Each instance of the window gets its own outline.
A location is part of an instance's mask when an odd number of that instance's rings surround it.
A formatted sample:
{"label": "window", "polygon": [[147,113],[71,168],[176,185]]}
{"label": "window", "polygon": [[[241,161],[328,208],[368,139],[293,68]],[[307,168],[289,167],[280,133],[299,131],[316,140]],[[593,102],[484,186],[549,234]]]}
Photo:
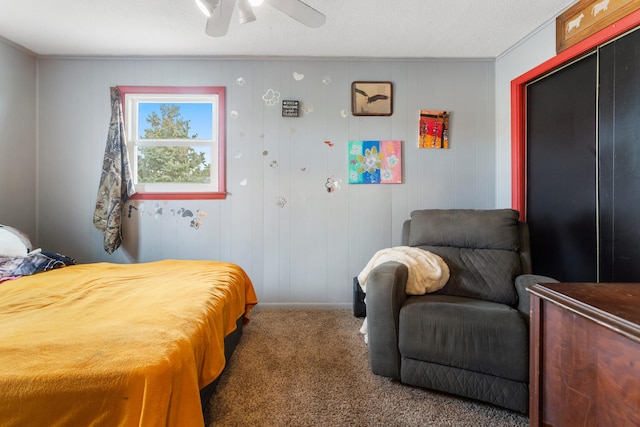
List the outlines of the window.
{"label": "window", "polygon": [[225,87],[153,87],[119,86],[123,103],[125,128],[135,190],[134,199],[176,200],[181,199],[222,199],[226,197],[225,182],[225,112]]}

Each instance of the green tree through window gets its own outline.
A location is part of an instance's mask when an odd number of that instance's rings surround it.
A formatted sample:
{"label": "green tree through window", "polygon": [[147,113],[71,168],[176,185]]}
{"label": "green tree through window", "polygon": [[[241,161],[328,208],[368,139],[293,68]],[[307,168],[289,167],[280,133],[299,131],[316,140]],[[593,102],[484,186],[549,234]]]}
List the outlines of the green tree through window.
{"label": "green tree through window", "polygon": [[[211,165],[207,160],[204,152],[196,150],[192,145],[183,145],[151,146],[138,146],[138,182],[143,183],[210,183]],[[184,120],[181,114],[179,105],[173,104],[161,104],[160,109],[160,116],[155,110],[147,116],[146,121],[150,127],[144,128],[144,135],[140,135],[140,139],[170,140],[195,139],[199,136],[195,134],[190,136],[190,120]]]}

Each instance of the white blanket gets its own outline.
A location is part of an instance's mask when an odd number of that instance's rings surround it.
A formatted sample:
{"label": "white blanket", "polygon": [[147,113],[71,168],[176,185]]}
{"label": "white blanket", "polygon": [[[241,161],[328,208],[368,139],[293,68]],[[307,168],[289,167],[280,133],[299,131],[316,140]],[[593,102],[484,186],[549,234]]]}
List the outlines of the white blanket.
{"label": "white blanket", "polygon": [[406,246],[400,246],[380,250],[375,253],[369,262],[358,276],[358,280],[364,292],[366,293],[366,283],[370,272],[377,266],[383,263],[391,261],[399,262],[407,266],[408,270],[408,279],[406,285],[405,292],[410,295],[423,295],[427,293],[436,291],[444,287],[449,278],[450,272],[448,267],[441,257],[428,251],[419,248]]}
{"label": "white blanket", "polygon": [[[448,266],[441,257],[428,251],[418,248],[406,246],[398,246],[377,251],[358,276],[358,281],[362,289],[366,294],[366,285],[369,274],[376,266],[386,262],[393,261],[401,263],[407,266],[408,270],[408,276],[405,288],[405,292],[410,295],[423,295],[427,293],[436,291],[445,286],[450,276],[450,271]],[[360,331],[363,335],[366,343],[368,340],[368,334],[367,319],[365,318]]]}

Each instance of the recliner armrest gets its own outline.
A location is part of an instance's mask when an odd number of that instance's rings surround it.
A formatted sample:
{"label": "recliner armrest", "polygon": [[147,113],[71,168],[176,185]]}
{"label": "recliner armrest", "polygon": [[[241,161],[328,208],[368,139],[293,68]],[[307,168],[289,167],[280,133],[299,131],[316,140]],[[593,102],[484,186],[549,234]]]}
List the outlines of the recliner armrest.
{"label": "recliner armrest", "polygon": [[366,287],[366,300],[369,356],[372,372],[379,375],[396,379],[400,379],[400,362],[401,358],[398,347],[399,327],[399,313],[404,301],[408,298],[405,290],[408,273],[407,267],[403,264],[396,262],[386,262],[372,269],[368,276]]}
{"label": "recliner armrest", "polygon": [[559,282],[556,279],[546,276],[530,274],[525,274],[517,277],[516,276],[515,285],[519,300],[518,305],[518,309],[528,322],[530,318],[530,296],[526,290],[528,286],[538,283],[550,283]]}

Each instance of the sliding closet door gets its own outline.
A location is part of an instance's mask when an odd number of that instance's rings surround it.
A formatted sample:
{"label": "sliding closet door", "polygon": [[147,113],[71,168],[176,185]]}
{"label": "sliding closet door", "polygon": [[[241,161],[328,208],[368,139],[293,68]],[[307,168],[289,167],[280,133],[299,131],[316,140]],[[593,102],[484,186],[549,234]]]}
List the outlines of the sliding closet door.
{"label": "sliding closet door", "polygon": [[527,221],[530,228],[533,271],[538,274],[551,276],[561,281],[596,281],[597,273],[596,202],[596,55],[592,54],[529,85],[527,89],[527,153],[526,194]]}
{"label": "sliding closet door", "polygon": [[640,31],[636,31],[601,48],[600,53],[599,141],[600,147],[600,202],[601,269],[600,280],[604,282],[640,282]]}

